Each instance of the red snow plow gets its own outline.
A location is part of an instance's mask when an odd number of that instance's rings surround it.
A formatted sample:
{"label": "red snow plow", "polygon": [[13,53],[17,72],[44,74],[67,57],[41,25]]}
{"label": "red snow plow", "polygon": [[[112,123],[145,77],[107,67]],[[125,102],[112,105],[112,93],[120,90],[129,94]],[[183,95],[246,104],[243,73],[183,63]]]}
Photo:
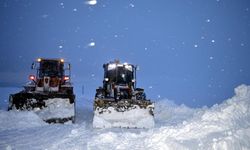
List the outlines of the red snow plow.
{"label": "red snow plow", "polygon": [[9,105],[8,110],[27,111],[34,111],[40,118],[49,123],[63,123],[69,121],[74,122],[75,118],[75,96],[73,92],[73,88],[70,79],[70,64],[64,62],[64,59],[47,59],[39,58],[33,63],[31,68],[36,70],[36,75],[29,75],[30,82],[24,85],[24,89],[20,92],[15,94],[11,94],[9,98]]}

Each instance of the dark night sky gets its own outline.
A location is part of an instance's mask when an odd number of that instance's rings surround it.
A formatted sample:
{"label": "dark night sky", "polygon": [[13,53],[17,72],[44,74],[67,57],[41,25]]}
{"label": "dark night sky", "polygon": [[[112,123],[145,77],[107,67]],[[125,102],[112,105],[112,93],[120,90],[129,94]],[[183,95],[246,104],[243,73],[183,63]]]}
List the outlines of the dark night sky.
{"label": "dark night sky", "polygon": [[233,88],[241,84],[250,84],[250,9],[250,0],[108,0],[90,1],[96,5],[87,4],[85,0],[0,0],[0,86],[20,86],[26,82],[28,75],[35,72],[29,69],[32,61],[39,57],[54,58],[61,57],[72,63],[72,80],[78,92],[84,84],[84,97],[89,98],[94,97],[95,88],[101,85],[103,75],[102,64],[115,59],[139,65],[140,69],[138,73],[138,86],[145,88],[148,97],[155,100],[166,98],[173,100],[178,104],[184,103],[189,106],[196,107],[206,105],[210,106],[223,100],[233,95]]}

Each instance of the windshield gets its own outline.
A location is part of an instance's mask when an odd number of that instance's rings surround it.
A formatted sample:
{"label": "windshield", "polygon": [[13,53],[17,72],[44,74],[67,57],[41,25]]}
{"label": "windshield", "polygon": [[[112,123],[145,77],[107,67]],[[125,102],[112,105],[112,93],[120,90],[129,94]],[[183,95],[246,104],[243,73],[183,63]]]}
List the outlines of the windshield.
{"label": "windshield", "polygon": [[45,76],[54,77],[62,77],[64,74],[63,67],[63,63],[58,62],[60,61],[53,60],[49,60],[51,61],[45,60],[47,61],[41,61],[40,64],[39,73],[39,77],[41,78]]}
{"label": "windshield", "polygon": [[131,82],[132,82],[133,76],[133,72],[123,67],[117,67],[116,69],[108,70],[107,73],[106,78],[109,78],[109,81],[114,82],[118,84],[127,84]]}

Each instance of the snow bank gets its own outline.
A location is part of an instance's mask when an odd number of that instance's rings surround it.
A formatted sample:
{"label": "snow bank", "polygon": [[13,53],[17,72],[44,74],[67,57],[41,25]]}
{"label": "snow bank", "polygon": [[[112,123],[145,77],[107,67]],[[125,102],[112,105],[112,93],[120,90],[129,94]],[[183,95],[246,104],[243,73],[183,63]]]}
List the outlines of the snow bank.
{"label": "snow bank", "polygon": [[[108,149],[164,149],[208,149],[222,150],[231,149],[250,149],[250,86],[242,85],[235,89],[235,96],[232,98],[219,105],[215,105],[211,108],[192,109],[183,105],[177,106],[173,103],[161,101],[156,103],[156,110],[155,115],[158,128],[146,131],[143,131],[138,134],[129,132],[118,133],[112,132],[103,133],[92,138],[89,143],[90,149],[94,148],[99,149],[103,148]],[[181,115],[186,116],[182,118],[179,116]]]}
{"label": "snow bank", "polygon": [[34,127],[45,125],[47,124],[33,112],[25,111],[20,112],[18,111],[12,111],[8,112],[6,111],[0,110],[0,132],[4,130],[22,129]]}
{"label": "snow bank", "polygon": [[[19,113],[0,111],[0,149],[51,149],[53,150],[60,149],[64,150],[73,149],[79,150],[84,149],[145,149],[161,150],[170,149],[183,150],[187,149],[214,150],[229,150],[250,149],[250,86],[242,85],[235,89],[235,96],[225,101],[221,104],[217,104],[210,108],[205,108],[193,109],[189,108],[184,105],[179,106],[166,100],[159,101],[155,103],[155,118],[156,124],[153,129],[128,129],[120,128],[110,129],[95,129],[91,128],[92,122],[91,117],[85,117],[86,119],[76,124],[60,125],[45,125],[38,116],[34,113],[27,112]],[[76,119],[79,120],[86,115],[89,115],[93,112],[86,112],[86,110],[92,111],[92,108],[84,108],[83,101],[78,110]],[[24,123],[19,123],[23,121]]]}
{"label": "snow bank", "polygon": [[193,109],[188,107],[183,104],[179,106],[177,105],[173,102],[169,100],[165,99],[163,100],[157,101],[155,105],[155,120],[157,123],[157,127],[163,126],[166,125],[175,125],[179,123],[182,123],[183,121],[191,119],[197,111],[199,109]]}

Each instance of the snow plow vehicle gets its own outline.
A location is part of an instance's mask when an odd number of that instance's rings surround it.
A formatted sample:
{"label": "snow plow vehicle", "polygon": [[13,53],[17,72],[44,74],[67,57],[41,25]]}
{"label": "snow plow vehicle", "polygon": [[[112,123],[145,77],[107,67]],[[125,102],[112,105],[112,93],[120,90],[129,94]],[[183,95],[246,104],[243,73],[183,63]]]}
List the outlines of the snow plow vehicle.
{"label": "snow plow vehicle", "polygon": [[33,61],[31,68],[36,70],[36,75],[29,75],[30,82],[24,85],[24,89],[20,92],[15,94],[11,94],[9,97],[9,105],[8,110],[27,111],[34,111],[40,118],[46,122],[51,123],[64,123],[68,121],[75,122],[75,96],[73,92],[73,87],[70,81],[71,68],[69,63],[64,62],[64,59],[48,59],[38,58],[34,63]]}
{"label": "snow plow vehicle", "polygon": [[110,128],[114,127],[127,128],[150,128],[154,127],[154,103],[147,99],[143,88],[136,88],[136,73],[137,67],[131,64],[125,63],[120,63],[120,61],[116,60],[113,62],[107,63],[103,65],[104,71],[104,75],[103,86],[96,89],[96,93],[94,102],[94,106],[93,128]]}

